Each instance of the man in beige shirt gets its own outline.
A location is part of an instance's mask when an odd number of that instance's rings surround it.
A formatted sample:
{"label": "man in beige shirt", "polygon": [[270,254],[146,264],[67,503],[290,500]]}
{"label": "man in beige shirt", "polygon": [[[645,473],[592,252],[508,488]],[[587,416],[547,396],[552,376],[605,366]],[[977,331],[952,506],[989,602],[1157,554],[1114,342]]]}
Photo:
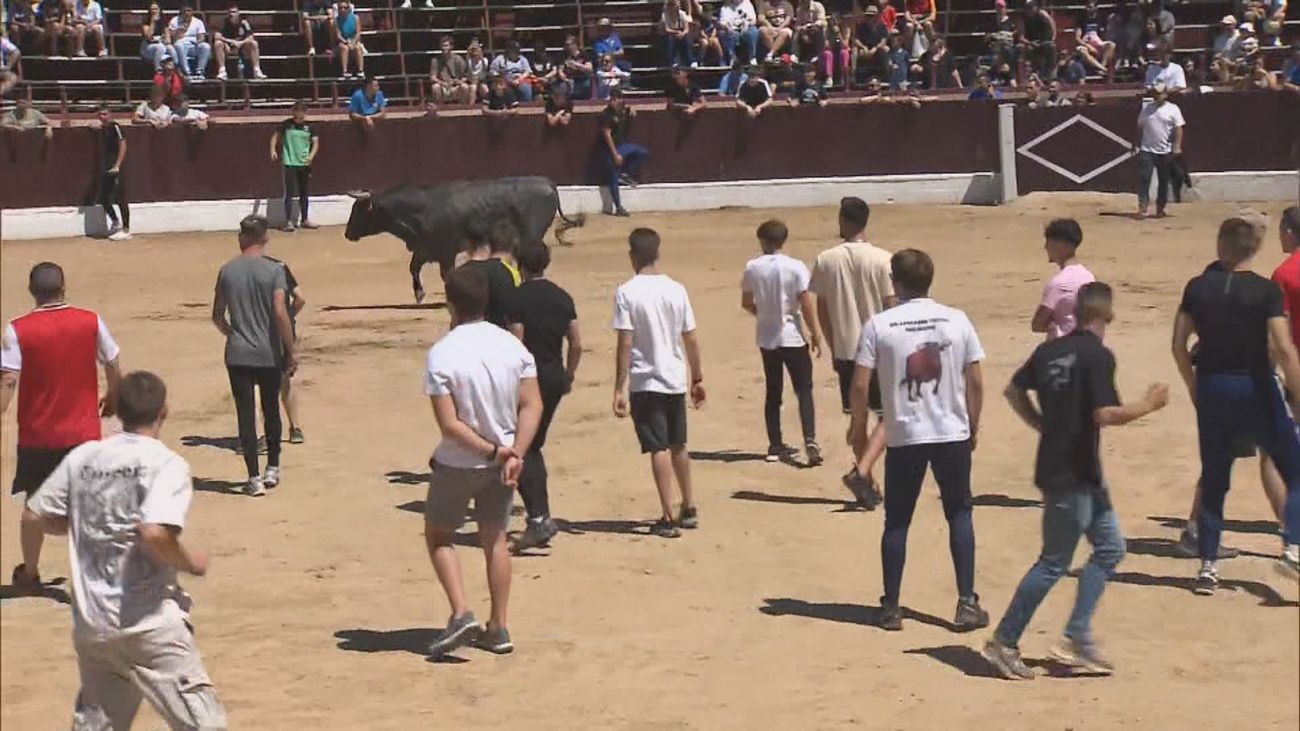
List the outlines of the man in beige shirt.
{"label": "man in beige shirt", "polygon": [[[839,217],[841,243],[822,252],[816,260],[811,277],[810,291],[817,297],[818,316],[826,341],[830,344],[834,369],[838,377],[843,411],[849,414],[855,356],[862,329],[874,315],[897,304],[890,273],[890,253],[867,242],[864,237],[870,211],[868,204],[860,198],[846,197],[841,202]],[[881,406],[879,385],[873,380],[870,390],[869,407],[877,416],[877,423],[866,443],[853,445],[857,462],[844,478],[845,484],[865,509],[874,509],[882,499],[871,475],[871,469],[884,451],[884,436],[879,418]]]}

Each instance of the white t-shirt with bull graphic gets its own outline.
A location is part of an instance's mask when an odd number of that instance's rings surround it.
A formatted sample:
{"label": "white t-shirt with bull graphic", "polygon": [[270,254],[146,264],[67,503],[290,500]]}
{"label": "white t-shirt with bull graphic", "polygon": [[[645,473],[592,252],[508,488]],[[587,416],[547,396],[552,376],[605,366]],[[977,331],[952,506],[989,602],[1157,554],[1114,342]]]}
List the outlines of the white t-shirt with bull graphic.
{"label": "white t-shirt with bull graphic", "polygon": [[899,447],[920,444],[958,442],[971,438],[966,400],[964,371],[968,365],[981,361],[985,355],[974,328],[965,312],[939,304],[928,298],[915,298],[875,315],[863,328],[856,358],[857,365],[875,370],[879,376],[888,447]]}

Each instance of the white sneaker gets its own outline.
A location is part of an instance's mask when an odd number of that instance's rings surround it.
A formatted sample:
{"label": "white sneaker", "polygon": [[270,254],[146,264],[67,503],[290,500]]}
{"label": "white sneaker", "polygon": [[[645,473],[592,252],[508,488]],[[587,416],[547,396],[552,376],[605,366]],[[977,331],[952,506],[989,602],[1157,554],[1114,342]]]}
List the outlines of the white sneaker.
{"label": "white sneaker", "polygon": [[1214,594],[1219,584],[1219,576],[1216,562],[1212,561],[1203,561],[1200,569],[1193,585],[1193,592],[1198,595],[1205,596],[1210,596]]}
{"label": "white sneaker", "polygon": [[1280,575],[1293,581],[1300,581],[1300,544],[1290,544],[1285,547],[1282,555],[1275,565],[1275,569]]}
{"label": "white sneaker", "polygon": [[307,51],[307,55],[310,56],[315,56],[316,54],[316,50],[314,46],[310,47]]}
{"label": "white sneaker", "polygon": [[401,10],[402,9],[412,9],[412,0],[406,0],[399,6]]}
{"label": "white sneaker", "polygon": [[132,236],[129,230],[120,228],[111,232],[108,236],[108,240],[116,242],[130,240]]}
{"label": "white sneaker", "polygon": [[265,493],[265,488],[263,478],[255,476],[256,477],[250,477],[244,487],[244,494],[251,497],[262,497]]}
{"label": "white sneaker", "polygon": [[267,78],[266,74],[261,70],[260,66],[253,69],[253,75],[254,79],[263,80]]}
{"label": "white sneaker", "polygon": [[424,7],[431,10],[435,8],[433,0],[425,0],[425,5],[424,3]]}
{"label": "white sneaker", "polygon": [[217,80],[223,81],[228,80],[228,72],[223,66],[218,72],[216,76]]}
{"label": "white sneaker", "polygon": [[261,480],[264,486],[268,488],[274,488],[279,484],[281,477],[279,466],[267,466],[266,470]]}

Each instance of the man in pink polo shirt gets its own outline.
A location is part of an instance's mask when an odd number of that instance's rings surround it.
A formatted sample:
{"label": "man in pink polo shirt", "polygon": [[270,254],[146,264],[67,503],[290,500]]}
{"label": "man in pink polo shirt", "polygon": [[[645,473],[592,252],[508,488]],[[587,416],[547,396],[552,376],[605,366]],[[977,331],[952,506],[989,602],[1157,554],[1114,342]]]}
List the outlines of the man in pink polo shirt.
{"label": "man in pink polo shirt", "polygon": [[1046,284],[1041,302],[1033,317],[1031,328],[1034,333],[1047,333],[1047,339],[1051,340],[1068,334],[1074,330],[1076,325],[1075,312],[1077,293],[1082,286],[1095,280],[1093,274],[1076,259],[1077,249],[1082,240],[1081,226],[1073,219],[1055,219],[1048,224],[1044,231],[1045,247],[1049,261],[1058,266],[1060,270]]}

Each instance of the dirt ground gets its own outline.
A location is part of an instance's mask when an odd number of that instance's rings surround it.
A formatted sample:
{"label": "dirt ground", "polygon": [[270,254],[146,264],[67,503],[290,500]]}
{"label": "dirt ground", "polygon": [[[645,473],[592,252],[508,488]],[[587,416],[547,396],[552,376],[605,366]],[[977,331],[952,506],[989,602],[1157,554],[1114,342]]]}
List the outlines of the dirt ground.
{"label": "dirt ground", "polygon": [[[419,379],[425,349],[448,328],[445,310],[412,308],[404,248],[388,236],[350,245],[339,227],[274,237],[271,252],[291,263],[310,302],[303,316],[302,410],[307,444],[285,447],[285,483],[262,500],[230,493],[242,475],[219,335],[208,320],[217,267],[237,252],[234,234],[140,236],[125,245],[75,240],[6,243],[0,251],[0,314],[11,319],[31,306],[24,287],[29,266],[47,258],[65,266],[71,302],[99,310],[121,343],[123,366],[158,371],[171,388],[172,415],[163,437],[192,464],[196,490],[185,541],[212,553],[210,576],[189,582],[198,641],[235,729],[503,728],[686,728],[1295,729],[1300,715],[1300,636],[1295,587],[1276,577],[1270,564],[1279,547],[1252,460],[1239,464],[1225,539],[1247,553],[1222,565],[1223,591],[1209,599],[1189,592],[1196,563],[1171,554],[1198,471],[1193,414],[1168,352],[1168,333],[1183,283],[1212,258],[1216,224],[1237,205],[1181,205],[1167,221],[1141,223],[1108,214],[1130,210],[1127,198],[1035,196],[1001,208],[878,205],[867,233],[879,246],[925,248],[937,260],[936,298],[970,312],[984,342],[989,395],[975,464],[977,588],[996,622],[1039,547],[1038,495],[1030,480],[1035,436],[1016,420],[997,394],[1036,341],[1027,324],[1050,268],[1041,250],[1041,228],[1051,216],[1076,215],[1086,229],[1081,258],[1118,292],[1118,319],[1106,338],[1118,357],[1121,392],[1134,397],[1152,379],[1174,383],[1171,407],[1142,422],[1106,432],[1104,460],[1130,550],[1097,615],[1096,632],[1119,669],[1113,678],[1069,678],[1042,661],[1036,681],[1016,684],[993,679],[977,651],[988,632],[960,635],[944,628],[956,605],[945,523],[932,486],[912,528],[902,602],[913,611],[902,633],[885,633],[871,624],[882,586],[878,546],[883,514],[848,511],[838,477],[849,461],[828,356],[817,364],[818,421],[828,464],[814,471],[764,463],[761,372],[750,319],[739,307],[738,281],[758,223],[773,214],[791,225],[790,253],[808,262],[837,234],[833,209],[749,210],[637,215],[629,221],[597,217],[554,256],[552,274],[576,299],[588,349],[574,392],[561,406],[548,444],[553,509],[564,530],[548,553],[516,560],[510,625],[518,650],[507,658],[463,649],[452,662],[430,663],[421,652],[448,614],[420,538],[427,459],[439,436]],[[613,288],[629,276],[624,238],[634,224],[664,233],[663,268],[688,286],[698,318],[709,402],[689,418],[703,528],[673,542],[645,535],[657,506],[647,460],[638,453],[631,426],[610,414],[614,339],[608,329]],[[68,608],[49,598],[5,599],[0,614],[0,726],[14,730],[64,728],[78,687]],[[1075,588],[1067,578],[1046,601],[1022,643],[1027,658],[1040,659],[1063,626]],[[18,502],[4,499],[0,514],[4,579],[18,560]],[[476,611],[488,609],[480,553],[461,550]],[[65,543],[54,538],[41,561],[47,580],[68,575]],[[13,414],[5,416],[0,481],[13,479]],[[1281,259],[1273,227],[1257,268],[1266,274]],[[787,393],[786,438],[798,436],[793,397]],[[136,727],[159,727],[148,709]],[[436,267],[425,276],[439,300]],[[1281,204],[1260,204],[1275,220]]]}

